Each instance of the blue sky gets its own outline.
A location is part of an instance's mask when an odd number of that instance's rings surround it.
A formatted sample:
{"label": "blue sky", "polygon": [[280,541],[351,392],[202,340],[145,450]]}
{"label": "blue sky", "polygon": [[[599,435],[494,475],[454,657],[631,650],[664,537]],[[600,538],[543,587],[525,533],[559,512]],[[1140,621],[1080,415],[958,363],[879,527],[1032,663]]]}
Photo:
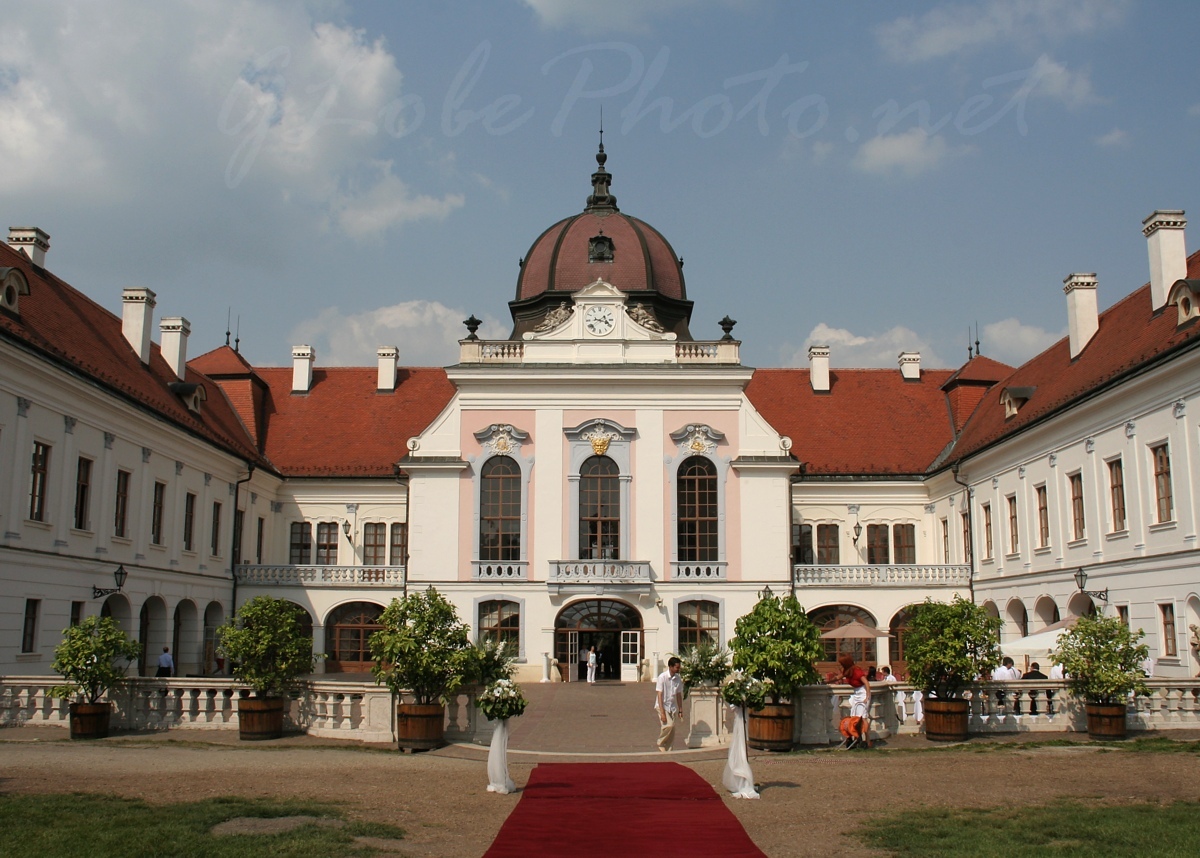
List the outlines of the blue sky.
{"label": "blue sky", "polygon": [[222,344],[229,311],[248,359],[260,365],[287,364],[292,344],[313,344],[319,364],[372,364],[376,346],[397,344],[406,365],[452,364],[467,314],[485,319],[484,335],[506,336],[519,259],[544,227],[581,210],[590,187],[601,107],[613,186],[622,210],[656,225],[683,257],[696,338],[718,338],[723,315],[736,317],[744,362],[757,366],[805,365],[808,344],[827,343],[833,366],[894,366],[899,351],[920,350],[925,366],[958,366],[978,323],[984,353],[1011,363],[1029,358],[1065,333],[1064,276],[1097,271],[1102,308],[1147,281],[1142,219],[1156,209],[1200,209],[1200,72],[1192,61],[1200,4],[992,0],[976,3],[794,3],[781,0],[490,0],[486,2],[114,2],[6,4],[0,40],[0,206],[11,225],[38,225],[52,235],[47,267],[116,312],[123,286],[148,286],[158,293],[158,314],[190,319],[192,356]]}

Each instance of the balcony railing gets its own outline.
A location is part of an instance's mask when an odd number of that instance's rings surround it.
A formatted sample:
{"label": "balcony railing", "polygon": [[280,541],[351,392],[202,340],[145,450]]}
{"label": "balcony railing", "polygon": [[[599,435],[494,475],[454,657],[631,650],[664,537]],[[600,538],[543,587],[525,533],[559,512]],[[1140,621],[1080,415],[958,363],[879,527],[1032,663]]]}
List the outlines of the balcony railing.
{"label": "balcony railing", "polygon": [[673,561],[671,565],[671,579],[678,580],[723,581],[727,579],[727,562],[695,562]]}
{"label": "balcony railing", "polygon": [[361,586],[400,587],[404,581],[405,566],[335,566],[313,565],[285,565],[275,566],[242,564],[237,569],[238,584],[272,586]]}
{"label": "balcony railing", "polygon": [[937,585],[950,587],[969,585],[970,565],[812,565],[798,564],[793,567],[795,584],[809,586],[870,586],[879,585],[902,586],[924,586]]}
{"label": "balcony railing", "polygon": [[497,581],[528,581],[528,561],[490,561],[474,560],[472,564],[472,580]]}
{"label": "balcony railing", "polygon": [[551,561],[549,572],[549,584],[588,584],[592,583],[611,584],[648,584],[653,580],[651,565],[648,561],[591,560],[578,560],[574,561]]}

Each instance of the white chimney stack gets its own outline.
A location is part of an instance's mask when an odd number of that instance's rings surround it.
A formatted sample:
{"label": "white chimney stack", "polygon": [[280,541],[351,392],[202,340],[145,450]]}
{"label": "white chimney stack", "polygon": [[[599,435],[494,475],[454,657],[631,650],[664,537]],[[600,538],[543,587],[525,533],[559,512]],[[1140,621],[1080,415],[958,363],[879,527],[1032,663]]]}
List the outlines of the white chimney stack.
{"label": "white chimney stack", "polygon": [[180,317],[165,317],[160,320],[161,344],[161,350],[164,358],[178,379],[185,380],[187,355],[187,340],[190,334],[190,324],[186,318]]}
{"label": "white chimney stack", "polygon": [[315,355],[313,348],[308,345],[299,345],[292,348],[293,368],[293,374],[292,393],[307,393],[311,388]]}
{"label": "white chimney stack", "polygon": [[394,346],[385,346],[377,349],[378,371],[377,391],[395,391],[398,357],[398,348]]}
{"label": "white chimney stack", "polygon": [[123,307],[122,330],[124,336],[136,353],[143,364],[149,364],[151,339],[151,328],[156,295],[149,288],[131,287],[123,289]]}
{"label": "white chimney stack", "polygon": [[1073,273],[1064,279],[1064,289],[1067,299],[1070,356],[1072,360],[1081,353],[1098,329],[1097,277],[1095,273]]}
{"label": "white chimney stack", "polygon": [[830,347],[826,345],[814,345],[809,347],[808,354],[810,366],[810,382],[814,392],[828,392],[830,388],[829,359]]}
{"label": "white chimney stack", "polygon": [[44,267],[46,254],[49,248],[49,235],[39,228],[35,227],[10,227],[8,240],[7,242],[10,247],[23,253],[37,266]]}
{"label": "white chimney stack", "polygon": [[1187,276],[1185,233],[1186,222],[1183,210],[1158,210],[1143,221],[1143,232],[1148,240],[1152,309],[1155,313],[1166,305],[1168,295],[1175,282]]}
{"label": "white chimney stack", "polygon": [[899,366],[903,379],[908,380],[920,380],[920,352],[901,352],[898,357]]}

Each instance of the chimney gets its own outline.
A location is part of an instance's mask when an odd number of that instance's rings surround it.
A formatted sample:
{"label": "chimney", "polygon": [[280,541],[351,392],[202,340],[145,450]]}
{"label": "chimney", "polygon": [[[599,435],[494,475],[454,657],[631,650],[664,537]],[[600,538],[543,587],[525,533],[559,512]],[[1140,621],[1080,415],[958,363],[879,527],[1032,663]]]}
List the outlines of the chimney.
{"label": "chimney", "polygon": [[394,391],[396,384],[398,350],[397,346],[385,346],[377,349],[378,371],[377,392],[389,392]]}
{"label": "chimney", "polygon": [[1143,221],[1143,232],[1148,240],[1152,309],[1155,313],[1166,305],[1169,292],[1176,281],[1187,277],[1185,234],[1186,221],[1183,210],[1158,210]]}
{"label": "chimney", "polygon": [[809,347],[808,352],[810,367],[810,382],[814,392],[830,392],[829,363],[830,347],[826,345],[814,345]]}
{"label": "chimney", "polygon": [[1097,280],[1096,273],[1073,273],[1064,279],[1064,292],[1067,296],[1068,322],[1071,360],[1078,356],[1098,330]]}
{"label": "chimney", "polygon": [[908,380],[920,380],[920,352],[901,352],[898,357],[899,366],[903,379]]}
{"label": "chimney", "polygon": [[292,348],[293,366],[293,374],[292,393],[306,393],[311,389],[315,353],[312,347],[308,345],[299,345]]}
{"label": "chimney", "polygon": [[39,228],[35,227],[10,227],[8,240],[7,242],[10,247],[23,253],[37,266],[44,267],[46,254],[49,248],[49,235]]}
{"label": "chimney", "polygon": [[152,317],[155,304],[155,294],[151,289],[130,287],[123,290],[123,308],[122,333],[137,354],[142,364],[148,364],[150,355]]}
{"label": "chimney", "polygon": [[190,334],[190,325],[187,319],[182,317],[165,317],[160,320],[161,344],[161,350],[164,358],[178,379],[185,380],[187,355],[187,340]]}

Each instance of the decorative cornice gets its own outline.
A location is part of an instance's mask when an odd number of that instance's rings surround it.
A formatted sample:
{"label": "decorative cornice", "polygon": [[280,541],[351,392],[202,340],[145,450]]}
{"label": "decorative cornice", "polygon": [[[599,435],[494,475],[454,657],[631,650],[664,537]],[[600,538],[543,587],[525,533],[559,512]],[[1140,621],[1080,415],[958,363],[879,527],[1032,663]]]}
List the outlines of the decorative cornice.
{"label": "decorative cornice", "polygon": [[528,440],[529,434],[516,428],[510,424],[493,424],[472,434],[480,442],[485,456],[508,456],[519,455],[522,443]]}
{"label": "decorative cornice", "polygon": [[680,429],[670,433],[669,437],[675,442],[682,453],[714,455],[718,446],[725,438],[725,434],[705,424],[687,424]]}

